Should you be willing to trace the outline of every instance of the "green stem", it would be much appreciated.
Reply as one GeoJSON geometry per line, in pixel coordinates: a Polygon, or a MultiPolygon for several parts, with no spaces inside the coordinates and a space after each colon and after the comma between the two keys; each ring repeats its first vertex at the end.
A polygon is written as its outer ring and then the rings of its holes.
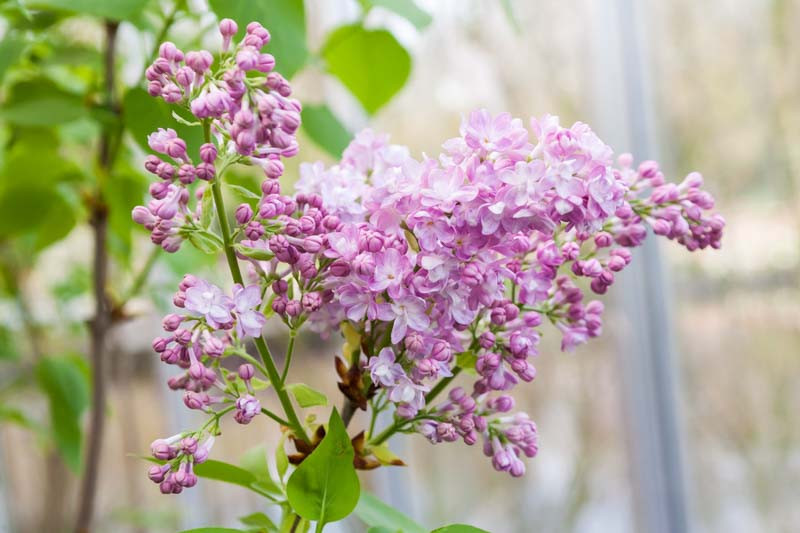
{"type": "Polygon", "coordinates": [[[379,445],[386,441],[393,435],[402,429],[407,425],[427,418],[432,418],[428,415],[421,415],[410,419],[406,419],[396,420],[392,425],[388,427],[373,439],[370,439],[370,444],[375,445],[379,445]]]}
{"type": "Polygon", "coordinates": [[[295,411],[281,378],[273,358],[263,337],[256,337],[254,341],[264,363],[267,371],[267,375],[274,388],[288,420],[288,425],[295,433],[297,437],[306,442],[310,441],[295,411]]]}
{"type": "Polygon", "coordinates": [[[288,343],[287,350],[285,358],[283,370],[281,374],[281,382],[285,383],[286,381],[293,354],[295,343],[296,333],[297,329],[290,329],[290,338],[288,343]]]}
{"type": "Polygon", "coordinates": [[[222,235],[224,249],[226,257],[234,282],[244,286],[243,279],[236,255],[230,237],[230,228],[225,210],[223,196],[222,196],[220,176],[217,176],[212,184],[212,193],[215,205],[217,211],[220,228],[222,235]]]}
{"type": "Polygon", "coordinates": [[[455,367],[452,372],[452,376],[443,379],[439,381],[429,393],[425,396],[426,405],[430,403],[433,399],[445,389],[462,370],[461,367],[455,367]]]}
{"type": "Polygon", "coordinates": [[[272,412],[262,407],[261,412],[264,414],[277,422],[282,425],[288,427],[290,426],[289,422],[279,417],[279,416],[272,412]]]}
{"type": "MultiPolygon", "coordinates": [[[[267,376],[275,391],[286,415],[290,427],[299,439],[308,442],[308,437],[295,411],[281,378],[273,357],[262,335],[253,339],[259,354],[264,364],[267,376]]],[[[226,257],[234,282],[244,285],[241,272],[230,237],[231,233],[224,204],[221,188],[221,174],[217,174],[212,184],[212,193],[223,242],[226,257]]],[[[203,126],[205,142],[210,142],[210,124],[209,120],[203,120],[203,126]]]]}

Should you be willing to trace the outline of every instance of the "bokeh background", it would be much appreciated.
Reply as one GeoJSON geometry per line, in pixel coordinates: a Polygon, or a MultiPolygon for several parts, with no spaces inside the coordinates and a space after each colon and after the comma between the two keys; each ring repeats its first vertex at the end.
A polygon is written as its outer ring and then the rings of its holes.
{"type": "MultiPolygon", "coordinates": [[[[697,532],[791,532],[800,524],[800,152],[800,3],[787,0],[604,0],[416,0],[431,22],[416,25],[389,9],[375,7],[366,13],[356,0],[305,0],[305,26],[310,59],[294,78],[295,94],[303,103],[326,104],[350,132],[368,126],[391,134],[392,141],[410,146],[415,155],[437,153],[442,141],[457,134],[461,116],[477,106],[525,117],[552,112],[565,122],[586,121],[619,151],[638,149],[637,159],[657,158],[675,181],[694,169],[702,172],[728,223],[722,249],[691,254],[666,242],[637,254],[644,266],[628,273],[608,303],[604,336],[570,354],[560,353],[555,336],[545,337],[535,382],[519,389],[518,403],[538,422],[542,449],[522,480],[495,473],[479,451],[459,444],[431,446],[419,436],[400,437],[392,447],[410,466],[362,476],[373,491],[428,526],[456,520],[497,532],[599,532],[654,531],[666,525],[697,532]],[[332,29],[357,20],[368,28],[388,28],[412,58],[408,82],[388,104],[371,116],[316,55],[332,29]],[[664,434],[680,469],[667,494],[661,492],[664,463],[647,464],[649,442],[664,434]],[[657,397],[638,381],[643,358],[661,357],[649,379],[667,386],[657,397]],[[639,421],[651,401],[668,408],[666,420],[639,421]],[[660,501],[686,518],[652,514],[660,501]],[[633,341],[643,332],[656,346],[641,351],[633,341]]],[[[47,225],[14,232],[0,212],[4,286],[0,301],[0,414],[0,532],[67,531],[75,511],[78,477],[61,456],[51,433],[49,393],[41,391],[37,362],[44,356],[66,354],[79,374],[85,370],[86,326],[94,311],[90,288],[91,233],[83,206],[64,234],[33,248],[19,245],[43,234],[47,225]]],[[[217,269],[198,253],[183,253],[156,259],[147,282],[125,306],[127,317],[112,326],[107,349],[109,392],[95,531],[171,531],[209,524],[231,525],[263,504],[245,490],[209,481],[177,497],[163,497],[145,475],[146,465],[133,455],[146,453],[151,440],[191,426],[196,420],[163,384],[167,374],[149,347],[176,280],[189,269],[214,277],[217,269]]],[[[48,123],[21,125],[13,105],[26,80],[46,80],[57,91],[77,94],[93,85],[104,31],[96,16],[62,14],[44,28],[24,27],[17,10],[29,2],[3,2],[0,133],[3,191],[17,181],[33,182],[64,164],[77,174],[92,174],[98,117],[75,116],[36,139],[36,153],[20,156],[13,141],[48,123]],[[26,44],[9,56],[12,40],[22,37],[26,44]]],[[[118,34],[120,86],[135,87],[160,25],[122,21],[118,34]]],[[[336,397],[332,359],[338,347],[309,337],[301,339],[296,377],[336,397]]],[[[254,444],[278,442],[273,428],[260,419],[246,428],[225,427],[213,455],[232,461],[254,444]]],[[[120,258],[113,256],[112,285],[125,288],[151,254],[146,234],[129,231],[120,258]]],[[[202,1],[189,2],[168,33],[179,46],[191,46],[217,19],[202,1]]],[[[144,199],[146,180],[137,172],[144,153],[127,133],[123,141],[131,186],[118,194],[132,206],[144,199]]],[[[311,139],[303,138],[298,161],[334,160],[311,139]]],[[[81,187],[58,183],[59,201],[81,205],[81,187]]],[[[15,217],[56,217],[50,210],[26,211],[4,203],[1,207],[15,217]]],[[[361,531],[364,527],[355,519],[329,526],[332,531],[361,531]]],[[[171,13],[172,2],[149,2],[148,14],[171,13]]],[[[260,21],[276,35],[282,30],[267,17],[260,21]]],[[[279,347],[283,340],[277,327],[271,340],[279,347]]],[[[297,167],[288,167],[287,183],[296,178],[297,167]]],[[[79,427],[85,428],[86,409],[78,413],[79,427]]]]}

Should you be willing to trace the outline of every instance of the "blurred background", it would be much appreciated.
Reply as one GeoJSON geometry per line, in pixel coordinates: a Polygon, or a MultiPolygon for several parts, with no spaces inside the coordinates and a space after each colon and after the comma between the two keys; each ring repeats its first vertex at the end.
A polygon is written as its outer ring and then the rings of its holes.
{"type": "MultiPolygon", "coordinates": [[[[169,374],[149,347],[177,282],[186,270],[217,277],[215,264],[187,247],[172,256],[154,254],[146,236],[129,222],[130,208],[143,201],[148,181],[141,170],[144,136],[170,116],[142,96],[141,79],[156,42],[165,36],[183,48],[216,47],[215,18],[237,8],[272,31],[279,72],[289,69],[296,95],[306,108],[300,154],[287,169],[287,184],[297,178],[297,161],[333,161],[352,132],[368,126],[389,133],[393,142],[409,145],[415,155],[438,153],[442,141],[457,135],[461,117],[477,106],[522,117],[553,113],[565,124],[584,120],[618,152],[633,150],[637,160],[658,158],[669,178],[679,182],[690,170],[700,170],[728,223],[722,250],[690,253],[667,242],[637,250],[635,264],[606,301],[605,336],[570,353],[560,353],[556,336],[545,337],[536,381],[518,389],[518,404],[538,423],[542,447],[522,480],[495,473],[478,449],[456,444],[430,445],[419,436],[400,436],[392,447],[410,466],[366,473],[361,482],[428,527],[455,520],[496,532],[614,531],[797,532],[800,515],[800,151],[800,3],[787,0],[641,0],[418,0],[411,2],[337,0],[169,1],[16,0],[2,2],[0,28],[0,166],[0,531],[33,532],[71,530],[80,494],[93,373],[87,324],[96,315],[91,283],[94,226],[100,198],[108,215],[110,320],[102,376],[108,392],[93,531],[174,531],[200,525],[236,525],[236,519],[263,504],[246,490],[206,480],[178,497],[164,497],[146,477],[147,465],[140,459],[153,439],[190,427],[197,421],[163,383],[169,374]],[[369,35],[382,28],[391,33],[390,50],[359,48],[343,67],[324,51],[328,35],[348,24],[369,35]],[[114,21],[117,45],[112,91],[104,83],[105,19],[114,21]],[[347,68],[370,71],[385,84],[377,101],[359,88],[347,68]],[[116,162],[108,166],[98,155],[104,138],[119,146],[116,162]]],[[[332,362],[338,346],[303,337],[295,377],[337,398],[332,362]]],[[[272,426],[259,419],[246,428],[224,428],[213,455],[234,462],[250,446],[279,439],[272,426]]],[[[356,518],[329,526],[330,531],[363,531],[356,518]]],[[[276,326],[271,342],[284,343],[276,326]]]]}

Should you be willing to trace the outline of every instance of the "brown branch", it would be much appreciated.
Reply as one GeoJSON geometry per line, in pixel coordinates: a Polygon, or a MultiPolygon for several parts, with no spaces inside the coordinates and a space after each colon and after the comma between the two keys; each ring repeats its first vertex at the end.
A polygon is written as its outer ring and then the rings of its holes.
{"type": "MultiPolygon", "coordinates": [[[[107,248],[108,210],[103,197],[103,181],[97,184],[91,207],[90,223],[93,229],[94,252],[93,257],[93,292],[95,303],[95,315],[90,325],[90,356],[93,370],[92,379],[92,404],[86,451],[84,473],[81,486],[78,513],[75,529],[76,533],[89,533],[94,510],[104,429],[106,404],[105,351],[106,338],[111,322],[111,308],[106,289],[108,278],[108,252],[107,248]]],[[[105,61],[105,93],[107,106],[113,113],[120,114],[115,99],[115,63],[117,22],[106,21],[105,28],[106,38],[105,61]]],[[[98,156],[99,180],[107,178],[113,164],[120,133],[117,125],[105,126],[100,142],[98,156]]]]}

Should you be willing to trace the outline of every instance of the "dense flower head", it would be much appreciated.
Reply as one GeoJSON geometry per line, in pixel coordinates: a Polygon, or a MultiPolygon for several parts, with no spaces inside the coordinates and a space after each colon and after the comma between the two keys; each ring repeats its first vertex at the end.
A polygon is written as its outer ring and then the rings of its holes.
{"type": "MultiPolygon", "coordinates": [[[[268,178],[276,179],[284,172],[281,158],[294,156],[299,151],[295,135],[300,125],[301,104],[291,97],[291,85],[278,73],[274,71],[275,59],[261,50],[270,40],[269,32],[257,23],[249,24],[243,40],[230,50],[230,40],[237,30],[236,23],[226,18],[220,24],[224,51],[218,64],[213,70],[214,56],[205,50],[184,53],[171,43],[163,43],[159,49],[159,56],[147,69],[148,90],[151,95],[182,107],[197,119],[207,123],[212,141],[201,146],[197,155],[189,153],[186,141],[180,138],[175,130],[160,128],[148,137],[148,144],[152,150],[167,157],[149,156],[145,162],[146,170],[164,180],[151,186],[153,201],[134,210],[133,219],[151,231],[152,240],[169,252],[176,252],[183,240],[197,234],[201,215],[199,201],[196,209],[190,210],[187,188],[197,180],[213,181],[218,169],[240,161],[260,166],[268,178]]],[[[259,232],[254,225],[249,233],[257,238],[259,232]]]]}
{"type": "MultiPolygon", "coordinates": [[[[383,389],[401,417],[413,418],[426,409],[425,395],[439,379],[465,367],[452,356],[458,353],[476,375],[471,399],[481,405],[537,375],[531,359],[538,354],[540,324],[549,320],[561,333],[563,350],[569,350],[602,333],[602,302],[588,299],[586,291],[603,295],[632,258],[629,248],[641,244],[650,226],[655,233],[678,241],[690,250],[719,246],[724,219],[709,212],[714,200],[699,188],[703,180],[694,172],[678,185],[667,184],[656,163],[647,161],[634,170],[626,153],[614,161],[613,152],[583,122],[564,128],[553,115],[530,120],[530,131],[508,114],[493,116],[481,109],[464,119],[459,137],[446,141],[438,159],[414,160],[407,150],[368,130],[356,136],[337,165],[326,169],[320,164],[302,164],[298,192],[322,196],[325,208],[343,224],[328,234],[325,256],[334,260],[323,285],[333,295],[322,309],[309,317],[321,331],[337,327],[343,317],[368,332],[388,329],[390,345],[368,359],[367,368],[373,383],[383,389]]],[[[458,434],[471,444],[480,434],[496,468],[518,475],[525,470],[517,456],[535,454],[535,425],[518,421],[512,435],[523,432],[528,440],[513,438],[488,423],[485,430],[460,431],[456,422],[428,419],[417,426],[433,442],[448,441],[458,434]]]]}
{"type": "MultiPolygon", "coordinates": [[[[635,165],[629,153],[618,156],[583,122],[564,127],[555,116],[525,122],[506,113],[472,112],[463,120],[458,137],[445,141],[439,156],[415,159],[406,147],[390,144],[388,136],[366,130],[356,135],[336,165],[302,164],[294,196],[281,191],[282,158],[296,154],[300,109],[286,80],[274,71],[274,57],[261,51],[272,37],[259,23],[250,23],[240,43],[231,42],[239,27],[228,18],[220,23],[224,51],[216,68],[211,53],[183,52],[166,42],[148,73],[150,94],[181,105],[204,124],[211,136],[195,155],[173,129],[160,129],[147,139],[155,155],[148,156],[144,167],[159,179],[150,188],[153,201],[134,210],[134,219],[151,231],[152,242],[174,252],[185,238],[204,251],[225,248],[236,282],[230,291],[188,274],[172,299],[177,311],[163,318],[166,335],[155,339],[152,346],[164,362],[182,369],[167,384],[184,392],[184,405],[213,417],[201,431],[154,442],[153,455],[167,464],[151,469],[151,478],[170,494],[197,482],[191,467],[206,458],[221,416],[229,412],[237,423],[245,424],[264,411],[256,394],[256,372],[266,372],[247,352],[246,338],[258,339],[270,314],[289,327],[291,339],[304,324],[325,337],[337,332],[345,336],[344,359],[337,362],[341,391],[359,408],[394,409],[394,429],[420,433],[433,443],[462,441],[468,445],[479,443],[495,469],[520,477],[525,471],[524,457],[535,457],[539,448],[537,425],[524,413],[514,411],[513,388],[536,379],[535,363],[545,322],[560,333],[562,350],[571,350],[602,333],[603,303],[592,296],[606,293],[651,230],[692,250],[719,247],[724,223],[696,172],[678,184],[668,183],[655,161],[635,165]],[[266,174],[258,194],[248,190],[249,201],[235,208],[230,235],[217,236],[209,220],[216,214],[222,232],[228,232],[228,213],[216,210],[222,171],[234,163],[257,164],[266,174]],[[223,370],[220,360],[233,354],[244,359],[235,373],[223,370]],[[463,385],[450,386],[458,374],[467,375],[463,385]]],[[[366,434],[367,447],[381,444],[391,433],[366,434]]]]}

